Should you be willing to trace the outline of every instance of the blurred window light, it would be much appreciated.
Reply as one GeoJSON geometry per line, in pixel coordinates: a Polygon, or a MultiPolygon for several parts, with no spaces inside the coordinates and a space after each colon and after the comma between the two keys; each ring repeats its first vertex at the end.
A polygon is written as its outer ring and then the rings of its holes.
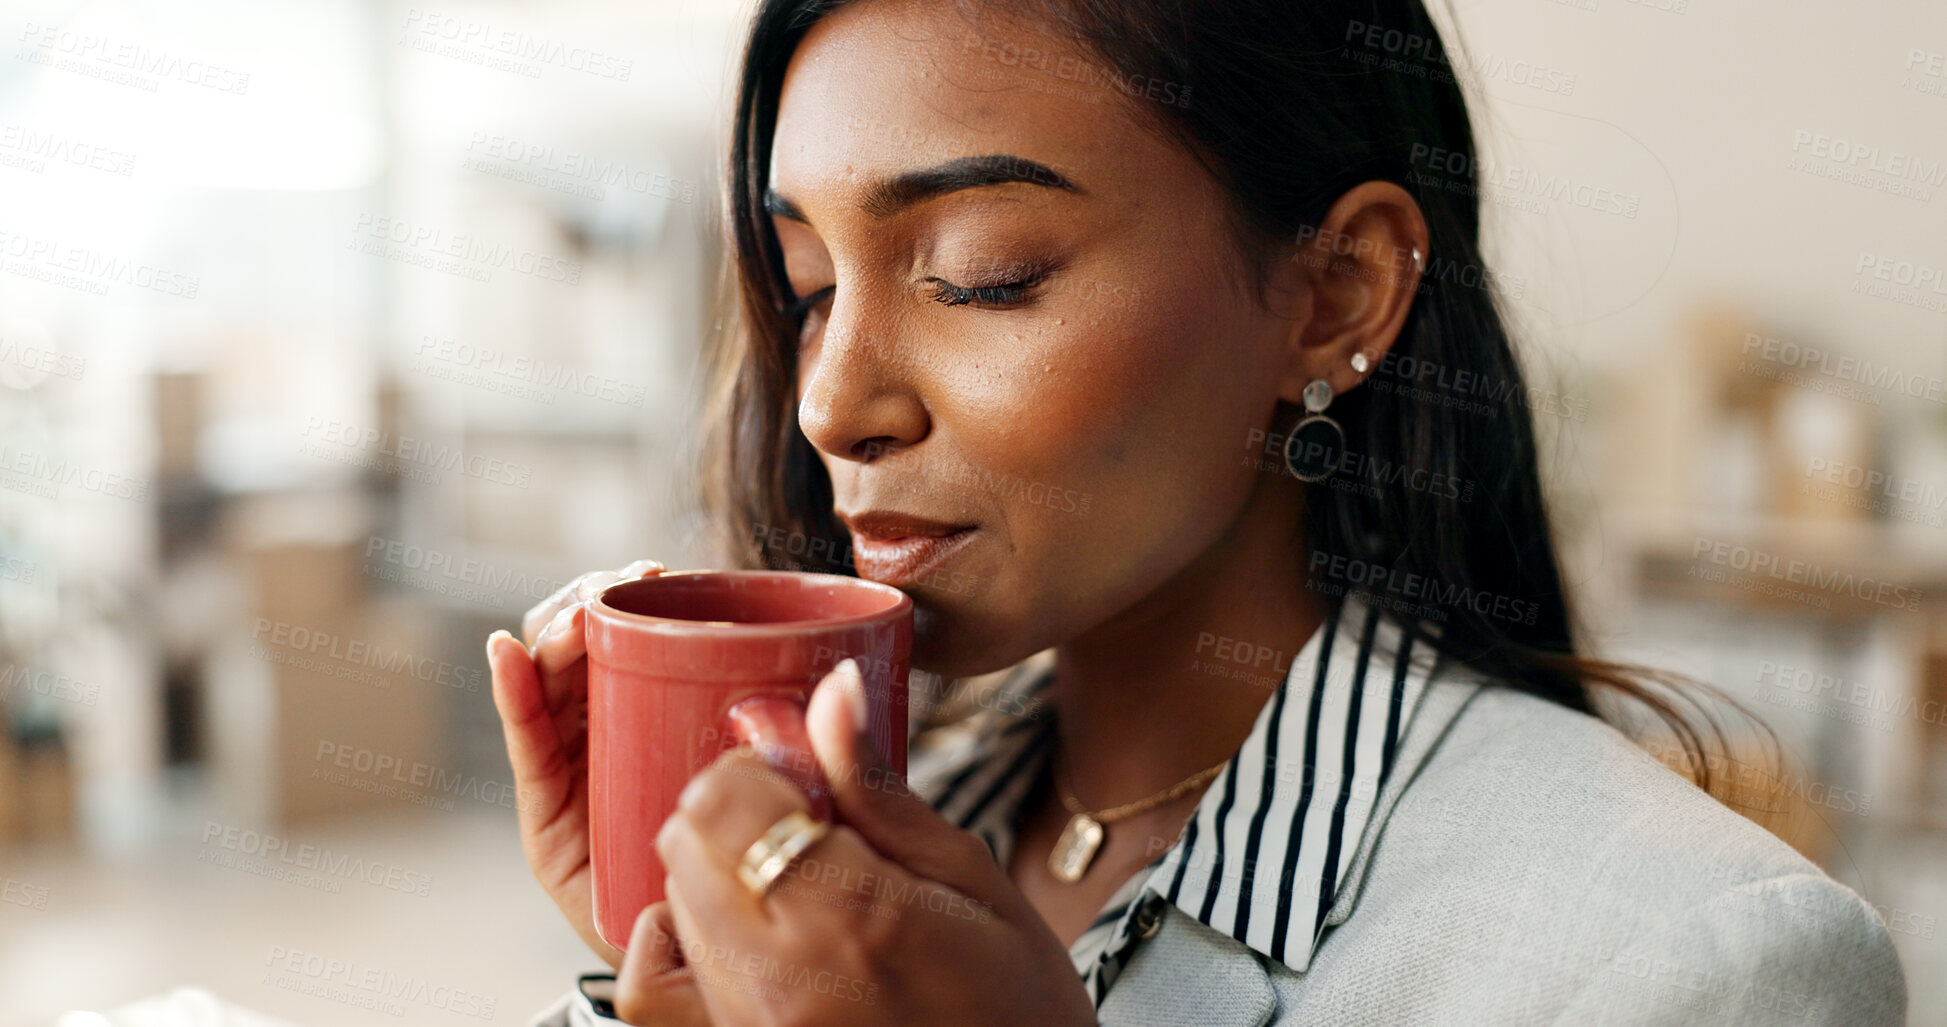
{"type": "Polygon", "coordinates": [[[185,188],[276,190],[340,190],[364,187],[376,179],[384,160],[375,33],[369,6],[316,0],[270,4],[175,1],[150,5],[98,3],[40,10],[16,26],[19,68],[31,69],[24,79],[17,72],[0,105],[8,121],[61,132],[131,154],[145,182],[185,188]]]}

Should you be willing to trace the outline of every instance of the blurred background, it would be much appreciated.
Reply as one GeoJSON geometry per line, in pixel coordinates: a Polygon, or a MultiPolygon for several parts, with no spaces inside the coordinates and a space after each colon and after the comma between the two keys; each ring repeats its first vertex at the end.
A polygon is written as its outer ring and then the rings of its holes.
{"type": "MultiPolygon", "coordinates": [[[[746,3],[714,0],[390,3],[379,0],[107,3],[6,0],[0,34],[0,1024],[132,1024],[137,1010],[226,1008],[237,1024],[524,1023],[598,963],[560,921],[523,864],[481,641],[576,574],[651,556],[673,567],[711,566],[690,483],[702,343],[716,323],[719,152],[746,3]],[[404,993],[327,987],[339,975],[377,974],[404,993]]],[[[1947,6],[1910,0],[1861,7],[1716,0],[1508,0],[1458,5],[1455,64],[1476,101],[1485,150],[1476,171],[1499,285],[1520,333],[1565,547],[1596,651],[1703,677],[1766,718],[1790,757],[1782,780],[1745,783],[1750,814],[1874,903],[1906,961],[1914,1024],[1947,1024],[1947,471],[1947,6]]],[[[1467,403],[1475,385],[1396,363],[1380,379],[1438,402],[1467,403]]],[[[1347,33],[1345,56],[1429,73],[1384,36],[1347,33]]],[[[1428,151],[1423,174],[1456,189],[1470,168],[1428,151]]]]}

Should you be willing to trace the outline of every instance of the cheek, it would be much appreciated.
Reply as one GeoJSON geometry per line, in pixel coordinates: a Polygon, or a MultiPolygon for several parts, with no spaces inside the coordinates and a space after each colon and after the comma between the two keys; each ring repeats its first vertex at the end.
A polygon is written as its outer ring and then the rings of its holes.
{"type": "Polygon", "coordinates": [[[958,389],[963,408],[952,433],[968,461],[995,474],[984,483],[1003,514],[1013,549],[1053,576],[1065,565],[1078,575],[1100,575],[1102,567],[1176,560],[1182,547],[1203,542],[1234,517],[1253,487],[1253,468],[1245,463],[1249,432],[1276,398],[1266,375],[1249,363],[1256,349],[1243,337],[1249,326],[1226,324],[1223,312],[1211,303],[1181,302],[1174,306],[1156,303],[1087,320],[1075,318],[1027,339],[1010,340],[999,351],[1013,355],[955,377],[982,385],[958,389]]]}
{"type": "Polygon", "coordinates": [[[1167,509],[1182,510],[1203,503],[1231,501],[1248,478],[1237,473],[1249,426],[1262,418],[1258,407],[1272,402],[1274,396],[1262,371],[1251,360],[1257,350],[1242,336],[1243,326],[1227,325],[1221,311],[1190,303],[1175,306],[1147,305],[1133,316],[1092,324],[1090,332],[1063,341],[1033,396],[1043,409],[1043,433],[1057,444],[1051,457],[1067,468],[1066,475],[1103,494],[1113,512],[1125,504],[1167,503],[1167,509]]]}
{"type": "Polygon", "coordinates": [[[1214,370],[1206,332],[1164,329],[1146,318],[1147,329],[1071,331],[1018,367],[1029,379],[1022,387],[994,389],[990,403],[965,406],[952,433],[965,460],[993,472],[978,485],[1000,528],[986,558],[967,568],[981,584],[977,596],[948,597],[945,606],[957,606],[951,638],[969,651],[953,655],[979,664],[1028,640],[1030,653],[1114,614],[1152,591],[1219,538],[1250,498],[1254,472],[1241,461],[1249,400],[1238,393],[1236,369],[1214,370]]]}
{"type": "Polygon", "coordinates": [[[970,594],[940,597],[941,610],[953,610],[941,666],[977,667],[1025,643],[1034,652],[1139,600],[1212,544],[1237,517],[1259,482],[1246,460],[1247,436],[1276,402],[1266,354],[1276,354],[1276,340],[1264,324],[1236,323],[1234,308],[1191,285],[1171,304],[1148,293],[1143,304],[1062,310],[1036,331],[1001,336],[976,359],[936,364],[935,421],[955,458],[985,473],[965,480],[997,530],[983,557],[964,568],[980,583],[970,594]]]}

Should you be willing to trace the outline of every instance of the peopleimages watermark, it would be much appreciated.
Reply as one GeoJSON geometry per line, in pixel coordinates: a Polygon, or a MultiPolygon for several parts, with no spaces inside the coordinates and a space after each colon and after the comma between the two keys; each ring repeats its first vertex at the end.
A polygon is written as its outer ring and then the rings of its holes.
{"type": "Polygon", "coordinates": [[[1500,168],[1488,157],[1416,142],[1410,148],[1408,181],[1468,196],[1484,197],[1495,204],[1546,215],[1551,208],[1547,204],[1557,202],[1589,211],[1634,220],[1640,211],[1642,195],[1557,174],[1512,164],[1500,168]]]}
{"type": "Polygon", "coordinates": [[[1893,475],[1875,468],[1815,456],[1809,458],[1805,476],[1812,479],[1801,486],[1801,493],[1859,508],[1880,515],[1938,527],[1947,526],[1947,516],[1939,512],[1947,502],[1947,491],[1909,477],[1893,475]]]}
{"type": "MultiPolygon", "coordinates": [[[[948,467],[927,467],[921,472],[930,479],[985,493],[999,499],[1021,499],[1032,505],[1084,516],[1088,515],[1093,494],[1004,472],[1000,472],[966,461],[957,461],[948,467]]],[[[870,439],[864,444],[862,459],[872,459],[891,451],[891,444],[870,439]]]]}
{"type": "Polygon", "coordinates": [[[1598,974],[1591,983],[1602,990],[1626,990],[1648,995],[1663,1005],[1687,1010],[1686,1023],[1722,1018],[1727,1003],[1806,1020],[1823,1008],[1818,997],[1753,979],[1752,974],[1704,967],[1686,967],[1667,958],[1666,949],[1625,947],[1619,951],[1602,942],[1589,957],[1608,972],[1598,974]]]}
{"type": "Polygon", "coordinates": [[[421,897],[429,895],[434,875],[388,863],[342,853],[324,847],[232,825],[206,820],[198,862],[338,894],[341,881],[358,880],[371,886],[421,897]]]}
{"type": "Polygon", "coordinates": [[[155,92],[162,80],[169,79],[231,95],[241,95],[248,90],[250,74],[93,31],[82,31],[28,21],[17,38],[22,44],[15,57],[29,62],[155,92]]]}
{"type": "Polygon", "coordinates": [[[581,263],[519,247],[400,218],[363,212],[356,215],[347,249],[480,282],[491,282],[495,271],[507,269],[543,280],[578,285],[583,267],[581,263]]]}
{"type": "Polygon", "coordinates": [[[1839,594],[1899,610],[1918,611],[1922,597],[1922,589],[1824,567],[1816,562],[1786,557],[1759,548],[1698,536],[1693,545],[1692,562],[1686,576],[1727,583],[1735,587],[1830,608],[1829,594],[1839,594]],[[1806,586],[1802,590],[1785,587],[1789,585],[1806,586]],[[1729,575],[1725,569],[1744,573],[1729,575]],[[1699,560],[1714,566],[1699,566],[1699,560]]]}
{"type": "MultiPolygon", "coordinates": [[[[1711,858],[1706,863],[1705,877],[1726,883],[1710,904],[1715,907],[1728,908],[1778,923],[1814,930],[1824,930],[1838,917],[1848,917],[1856,910],[1853,894],[1826,888],[1804,887],[1805,878],[1764,877],[1752,879],[1750,865],[1711,858]]],[[[1888,931],[1930,940],[1938,926],[1936,916],[1867,901],[1876,918],[1888,931]]]]}
{"type": "Polygon", "coordinates": [[[1792,155],[1785,163],[1785,169],[1927,203],[1934,197],[1931,188],[1938,188],[1947,178],[1947,166],[1938,160],[1930,162],[1915,155],[1805,129],[1794,130],[1791,148],[1792,155]]]}
{"type": "Polygon", "coordinates": [[[1275,648],[1202,630],[1198,635],[1191,666],[1192,670],[1222,679],[1239,681],[1266,690],[1275,689],[1289,674],[1291,663],[1289,655],[1275,648]]]}
{"type": "Polygon", "coordinates": [[[540,78],[542,66],[551,66],[621,82],[631,79],[633,60],[588,47],[570,44],[518,29],[501,27],[471,18],[413,7],[408,9],[398,45],[532,78],[540,78]]]}
{"type": "Polygon", "coordinates": [[[472,132],[460,167],[594,199],[604,199],[608,188],[615,187],[676,202],[693,203],[697,190],[696,183],[629,166],[617,161],[599,159],[574,150],[558,150],[554,145],[478,130],[472,132]]]}
{"type": "Polygon", "coordinates": [[[1343,39],[1339,56],[1353,62],[1432,81],[1460,83],[1478,89],[1491,79],[1560,96],[1573,95],[1577,75],[1524,59],[1514,59],[1482,50],[1459,64],[1451,60],[1445,47],[1435,37],[1350,19],[1343,39]]]}
{"type": "MultiPolygon", "coordinates": [[[[1370,498],[1383,498],[1382,486],[1394,489],[1407,489],[1461,502],[1472,502],[1476,489],[1475,481],[1456,478],[1448,474],[1397,463],[1344,447],[1330,477],[1319,484],[1342,491],[1356,491],[1370,498]]],[[[1264,473],[1281,474],[1290,473],[1283,456],[1289,439],[1286,434],[1253,428],[1248,434],[1247,446],[1256,448],[1243,458],[1243,465],[1264,473]]],[[[1301,467],[1329,457],[1331,448],[1320,444],[1300,442],[1300,448],[1306,450],[1306,459],[1300,461],[1301,467]]]]}
{"type": "Polygon", "coordinates": [[[62,487],[70,487],[105,497],[140,502],[147,501],[151,485],[147,480],[124,475],[34,450],[15,449],[5,442],[0,442],[0,488],[53,499],[58,498],[62,487]]]}
{"type": "Polygon", "coordinates": [[[1465,608],[1477,614],[1528,626],[1536,623],[1541,607],[1538,603],[1452,583],[1370,561],[1314,550],[1309,559],[1310,586],[1315,590],[1334,595],[1350,592],[1372,605],[1381,605],[1413,615],[1444,621],[1450,608],[1465,608]]]}
{"type": "MultiPolygon", "coordinates": [[[[753,540],[762,548],[764,561],[771,569],[803,571],[835,562],[854,576],[858,575],[851,544],[808,535],[801,531],[753,523],[753,540]],[[801,556],[803,560],[791,559],[801,556]]],[[[910,581],[900,587],[908,589],[926,587],[957,595],[970,595],[980,582],[979,575],[965,572],[934,569],[924,576],[910,581]]]]}
{"type": "Polygon", "coordinates": [[[0,228],[0,271],[93,295],[108,295],[111,284],[122,284],[184,299],[194,299],[201,285],[198,277],[51,238],[27,235],[0,228]]]}
{"type": "MultiPolygon", "coordinates": [[[[1719,797],[1728,804],[1746,811],[1774,814],[1792,813],[1790,807],[1771,804],[1782,797],[1795,798],[1806,804],[1864,816],[1870,814],[1874,798],[1873,794],[1795,775],[1776,774],[1757,764],[1741,761],[1718,752],[1706,752],[1705,763],[1719,797]]],[[[1668,765],[1679,767],[1694,767],[1694,756],[1675,741],[1647,739],[1638,744],[1644,751],[1668,765]]]]}
{"type": "Polygon", "coordinates": [[[347,744],[321,739],[314,754],[313,779],[449,811],[455,809],[454,798],[471,798],[492,805],[525,811],[532,807],[529,798],[519,795],[516,787],[456,771],[449,771],[426,763],[347,744]],[[398,783],[429,791],[410,791],[397,787],[398,783]],[[352,773],[370,776],[353,778],[352,773]]]}
{"type": "Polygon", "coordinates": [[[470,557],[457,557],[446,551],[378,536],[369,536],[365,549],[365,575],[469,601],[476,601],[496,609],[504,607],[503,592],[536,600],[548,598],[565,584],[553,579],[501,567],[470,557]],[[390,566],[374,566],[374,559],[390,566]]]}
{"type": "Polygon", "coordinates": [[[0,125],[0,166],[14,167],[34,173],[43,173],[48,162],[96,170],[107,174],[127,177],[133,175],[136,155],[74,138],[58,132],[40,130],[17,124],[0,125]]]}
{"type": "Polygon", "coordinates": [[[1482,416],[1498,416],[1510,401],[1532,412],[1585,423],[1591,406],[1588,398],[1566,394],[1547,386],[1526,384],[1467,369],[1451,367],[1411,355],[1389,351],[1379,357],[1376,371],[1366,384],[1376,390],[1390,392],[1410,401],[1435,403],[1482,416]]]}
{"type": "MultiPolygon", "coordinates": [[[[1193,651],[1192,670],[1223,679],[1239,681],[1259,688],[1274,689],[1289,678],[1296,654],[1260,643],[1207,631],[1200,631],[1193,651]]],[[[1353,668],[1333,664],[1327,672],[1328,686],[1352,681],[1356,676],[1353,668]]],[[[1368,685],[1368,694],[1373,693],[1379,678],[1372,678],[1368,685]]],[[[1281,766],[1277,768],[1281,775],[1290,769],[1281,766]]],[[[1390,689],[1390,678],[1384,685],[1390,689]]]]}
{"type": "Polygon", "coordinates": [[[11,339],[0,339],[0,363],[10,364],[52,376],[78,380],[83,376],[87,365],[87,358],[63,353],[50,348],[31,344],[23,344],[11,339]]]}
{"type": "MultiPolygon", "coordinates": [[[[471,478],[526,489],[532,481],[533,466],[466,451],[461,447],[435,443],[428,440],[313,415],[307,418],[299,436],[316,443],[327,443],[359,454],[370,453],[371,459],[365,462],[338,460],[381,470],[410,464],[434,473],[428,483],[437,483],[439,471],[456,472],[471,478]]],[[[300,444],[300,452],[324,459],[333,459],[327,446],[300,444]]]]}
{"type": "Polygon", "coordinates": [[[1902,67],[1900,79],[1902,87],[1924,94],[1938,97],[1947,96],[1947,52],[1931,51],[1915,47],[1909,49],[1902,67]]]}
{"type": "Polygon", "coordinates": [[[286,990],[404,1018],[410,1007],[418,1006],[486,1020],[495,1020],[497,1001],[491,996],[358,962],[275,944],[268,946],[264,982],[286,990]]]}
{"type": "MultiPolygon", "coordinates": [[[[1304,224],[1299,230],[1297,244],[1307,247],[1315,238],[1323,243],[1332,255],[1381,264],[1381,269],[1345,270],[1344,274],[1372,282],[1396,286],[1407,281],[1415,266],[1410,248],[1382,244],[1371,238],[1304,224]]],[[[1520,299],[1525,291],[1526,279],[1520,276],[1501,275],[1479,264],[1455,262],[1439,253],[1422,254],[1423,267],[1418,269],[1417,294],[1431,295],[1434,283],[1494,291],[1508,299],[1520,299]]],[[[1310,267],[1322,267],[1326,258],[1307,252],[1299,258],[1310,267]]]]}
{"type": "Polygon", "coordinates": [[[1940,726],[1947,726],[1947,705],[1935,699],[1920,700],[1910,694],[1770,660],[1761,660],[1755,677],[1758,684],[1772,686],[1772,692],[1756,691],[1753,696],[1768,702],[1819,714],[1884,731],[1892,727],[1885,715],[1940,726]]]}
{"type": "Polygon", "coordinates": [[[1100,67],[1069,53],[1050,53],[1033,46],[1022,46],[1010,41],[975,33],[963,38],[963,53],[978,52],[983,58],[1004,66],[1030,69],[1077,86],[1076,95],[1084,95],[1080,88],[1098,84],[1123,95],[1186,109],[1191,105],[1192,87],[1187,84],[1160,80],[1152,77],[1126,74],[1118,69],[1100,67]]]}
{"type": "Polygon", "coordinates": [[[0,665],[0,691],[18,694],[32,694],[92,707],[97,705],[100,689],[99,683],[85,683],[60,674],[22,664],[0,665]]]}
{"type": "Polygon", "coordinates": [[[1878,394],[1863,389],[1897,393],[1947,406],[1947,379],[1918,373],[1856,357],[1840,355],[1823,348],[1780,339],[1755,332],[1745,332],[1740,353],[1755,360],[1740,360],[1738,371],[1763,378],[1774,379],[1816,391],[1832,392],[1878,405],[1878,394]],[[1797,372],[1815,372],[1820,378],[1811,378],[1797,372]],[[1839,383],[1864,387],[1855,391],[1839,383]]]}
{"type": "MultiPolygon", "coordinates": [[[[373,671],[379,687],[388,687],[392,681],[388,675],[406,676],[427,683],[477,693],[481,691],[485,674],[481,669],[418,656],[401,649],[267,618],[257,618],[252,631],[253,655],[276,662],[287,662],[261,644],[266,641],[294,656],[307,657],[326,667],[335,664],[346,668],[373,671]]],[[[322,669],[316,665],[306,669],[322,669]]]]}
{"type": "Polygon", "coordinates": [[[820,890],[837,891],[883,901],[890,905],[877,907],[877,900],[865,903],[875,907],[874,915],[888,915],[897,920],[900,908],[914,907],[949,918],[985,923],[995,918],[990,904],[920,880],[898,880],[908,876],[903,871],[892,875],[877,874],[807,855],[794,862],[785,873],[820,890]]]}
{"type": "Polygon", "coordinates": [[[662,931],[656,926],[658,944],[667,943],[680,949],[685,964],[698,982],[706,986],[758,996],[774,1004],[782,1004],[788,996],[771,985],[781,985],[863,1005],[875,1005],[879,987],[877,983],[834,972],[783,961],[766,954],[738,950],[734,947],[688,940],[662,931]]]}
{"type": "Polygon", "coordinates": [[[1848,292],[1887,300],[1937,313],[1947,313],[1947,276],[1940,267],[1860,250],[1855,265],[1855,279],[1848,292]]]}
{"type": "Polygon", "coordinates": [[[586,372],[567,365],[424,334],[415,350],[411,371],[551,405],[557,400],[551,389],[632,408],[644,407],[648,388],[606,375],[586,372]]]}
{"type": "MultiPolygon", "coordinates": [[[[815,647],[812,663],[820,666],[833,665],[846,658],[853,659],[860,669],[872,698],[879,698],[882,691],[874,683],[894,680],[894,668],[885,656],[866,651],[856,652],[821,644],[815,647]]],[[[993,710],[1002,715],[1020,718],[1033,718],[1041,716],[1049,704],[1039,696],[1026,696],[1010,690],[995,688],[981,694],[976,704],[978,708],[993,710]]],[[[945,703],[922,697],[922,691],[909,681],[903,699],[910,711],[925,715],[941,708],[945,703]]]]}
{"type": "Polygon", "coordinates": [[[43,911],[47,906],[50,895],[50,889],[8,877],[0,881],[0,902],[43,911]]]}
{"type": "Polygon", "coordinates": [[[0,581],[15,581],[25,584],[32,584],[38,580],[42,569],[41,565],[36,562],[15,557],[0,558],[0,581]]]}

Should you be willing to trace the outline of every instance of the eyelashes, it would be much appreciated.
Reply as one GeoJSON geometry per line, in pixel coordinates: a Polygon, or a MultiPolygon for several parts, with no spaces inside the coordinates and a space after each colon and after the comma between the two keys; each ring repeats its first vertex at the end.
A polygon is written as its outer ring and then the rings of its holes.
{"type": "MultiPolygon", "coordinates": [[[[1008,306],[1021,304],[1029,298],[1029,292],[1049,275],[1047,268],[1032,268],[1015,280],[991,285],[964,287],[936,277],[923,280],[933,285],[931,299],[949,306],[979,303],[984,306],[1008,306]]],[[[836,284],[820,289],[791,303],[781,312],[786,321],[800,323],[821,302],[836,290],[836,284]]]]}
{"type": "Polygon", "coordinates": [[[1024,301],[1029,290],[1043,279],[1045,273],[1037,271],[1024,278],[1011,282],[987,286],[961,287],[937,278],[929,279],[935,286],[932,299],[947,305],[960,305],[977,302],[983,305],[1000,306],[1014,305],[1024,301]]]}

